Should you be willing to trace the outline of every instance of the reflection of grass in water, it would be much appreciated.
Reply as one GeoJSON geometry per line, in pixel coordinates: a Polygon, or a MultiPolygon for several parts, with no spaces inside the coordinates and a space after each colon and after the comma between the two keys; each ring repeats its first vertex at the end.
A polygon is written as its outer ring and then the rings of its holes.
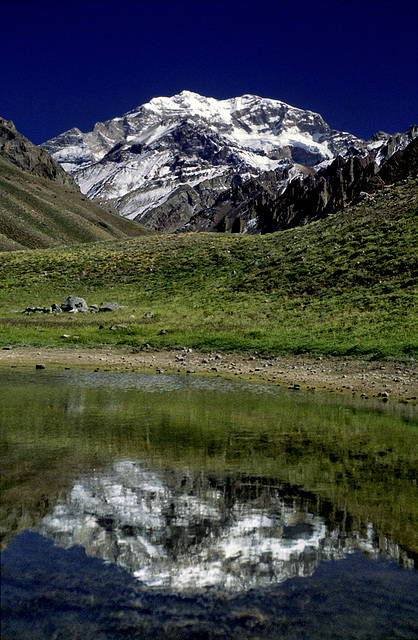
{"type": "MultiPolygon", "coordinates": [[[[371,520],[380,534],[389,537],[410,551],[418,552],[416,525],[418,510],[415,479],[417,460],[417,418],[389,412],[388,406],[374,412],[361,407],[322,402],[314,397],[259,394],[230,385],[227,393],[192,390],[147,393],[136,389],[124,390],[106,387],[72,386],[25,385],[8,387],[5,381],[0,402],[0,416],[4,421],[3,436],[12,446],[33,444],[36,453],[27,464],[28,487],[32,481],[34,492],[59,459],[64,460],[57,485],[68,486],[68,479],[84,468],[91,468],[89,461],[118,457],[141,458],[159,466],[194,469],[204,468],[222,474],[232,471],[270,477],[298,486],[332,502],[339,509],[362,521],[371,520]]],[[[3,467],[3,474],[11,479],[14,463],[3,467]]]]}
{"type": "Polygon", "coordinates": [[[0,442],[0,456],[2,471],[0,478],[0,531],[1,551],[11,539],[22,530],[36,525],[68,491],[79,474],[101,466],[101,461],[94,455],[78,452],[76,457],[73,450],[67,446],[58,446],[45,442],[39,447],[35,447],[28,437],[28,444],[11,440],[0,442]]]}

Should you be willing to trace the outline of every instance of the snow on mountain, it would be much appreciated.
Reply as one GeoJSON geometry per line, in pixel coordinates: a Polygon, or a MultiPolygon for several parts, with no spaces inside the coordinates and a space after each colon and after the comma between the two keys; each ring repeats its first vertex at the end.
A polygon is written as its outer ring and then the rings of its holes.
{"type": "Polygon", "coordinates": [[[366,143],[352,135],[330,129],[319,114],[293,107],[282,102],[250,95],[224,100],[209,98],[187,91],[171,97],[158,97],[118,118],[94,125],[94,130],[86,134],[74,128],[41,145],[73,176],[86,196],[111,201],[121,215],[138,220],[159,229],[159,208],[164,204],[165,230],[173,231],[185,224],[191,215],[211,204],[216,197],[230,186],[235,175],[255,176],[267,171],[286,170],[286,176],[295,175],[294,165],[312,166],[324,161],[330,161],[338,154],[344,155],[352,147],[364,149],[366,143]]]}
{"type": "Polygon", "coordinates": [[[195,482],[189,474],[188,479],[193,488],[185,488],[183,471],[175,475],[147,468],[138,461],[121,460],[105,472],[96,472],[77,481],[66,497],[40,523],[38,531],[66,549],[80,544],[88,555],[111,561],[129,571],[148,587],[171,588],[178,592],[214,587],[236,592],[259,586],[267,587],[293,577],[311,575],[321,560],[342,558],[357,549],[372,557],[386,556],[410,563],[392,541],[379,538],[369,522],[364,532],[329,529],[322,517],[301,507],[300,498],[295,494],[290,505],[279,486],[268,488],[258,494],[251,493],[251,498],[243,495],[231,499],[223,486],[215,487],[208,481],[202,485],[203,475],[195,482]]]}

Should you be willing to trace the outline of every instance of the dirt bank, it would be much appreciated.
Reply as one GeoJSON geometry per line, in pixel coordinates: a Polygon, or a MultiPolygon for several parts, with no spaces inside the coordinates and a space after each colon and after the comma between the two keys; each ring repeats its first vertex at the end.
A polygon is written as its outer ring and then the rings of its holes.
{"type": "Polygon", "coordinates": [[[403,363],[386,361],[368,361],[322,357],[292,356],[261,357],[239,353],[201,353],[189,349],[175,350],[148,350],[103,348],[91,349],[80,347],[68,348],[47,348],[17,347],[0,349],[0,366],[5,367],[46,365],[44,367],[63,368],[83,367],[102,370],[109,369],[144,371],[199,373],[258,381],[283,386],[333,392],[349,395],[371,397],[418,404],[418,362],[403,363]]]}

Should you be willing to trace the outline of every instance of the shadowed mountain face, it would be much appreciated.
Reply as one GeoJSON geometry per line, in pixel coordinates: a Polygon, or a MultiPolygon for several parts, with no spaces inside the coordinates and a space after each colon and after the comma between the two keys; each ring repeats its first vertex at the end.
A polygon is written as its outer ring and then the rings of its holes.
{"type": "Polygon", "coordinates": [[[48,179],[73,190],[78,191],[77,185],[71,176],[43,149],[38,147],[32,143],[16,130],[13,122],[0,118],[0,157],[26,172],[32,175],[48,179]]]}
{"type": "MultiPolygon", "coordinates": [[[[310,222],[323,218],[365,198],[373,199],[373,193],[387,185],[418,175],[418,148],[417,127],[412,127],[401,138],[402,142],[399,150],[387,155],[379,165],[375,153],[361,153],[344,158],[339,156],[326,166],[297,177],[290,181],[285,188],[281,188],[283,177],[277,170],[245,181],[238,180],[210,207],[201,215],[193,216],[181,231],[197,231],[208,230],[234,232],[261,233],[273,232],[304,225],[310,222]]],[[[385,150],[391,147],[388,143],[385,150]]]]}
{"type": "Polygon", "coordinates": [[[390,135],[379,131],[368,143],[348,133],[332,130],[319,114],[293,107],[282,102],[249,95],[220,101],[184,91],[170,98],[156,98],[121,117],[97,124],[91,132],[85,134],[75,127],[42,145],[74,178],[88,197],[112,203],[122,216],[138,220],[149,228],[170,233],[178,231],[224,231],[254,233],[277,230],[322,217],[356,198],[365,180],[376,174],[393,154],[405,148],[418,133],[414,126],[405,134],[390,135]],[[293,210],[301,194],[313,189],[314,193],[300,210],[293,210]],[[285,202],[279,200],[285,191],[285,202]]]}
{"type": "Polygon", "coordinates": [[[71,176],[44,150],[39,148],[17,132],[12,122],[0,118],[0,247],[2,251],[53,247],[59,245],[139,236],[147,232],[141,225],[122,218],[107,208],[90,201],[84,196],[71,176]]]}

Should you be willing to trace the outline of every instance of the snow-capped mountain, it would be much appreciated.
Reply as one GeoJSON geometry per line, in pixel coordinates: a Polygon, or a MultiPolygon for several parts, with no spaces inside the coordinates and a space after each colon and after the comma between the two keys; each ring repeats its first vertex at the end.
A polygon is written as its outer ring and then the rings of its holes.
{"type": "MultiPolygon", "coordinates": [[[[138,220],[153,228],[173,231],[185,225],[193,215],[213,205],[219,195],[230,187],[237,175],[242,179],[275,170],[282,187],[296,175],[312,172],[309,168],[348,153],[351,148],[365,149],[366,143],[350,134],[332,130],[319,114],[290,106],[282,102],[250,95],[224,100],[209,98],[184,90],[178,96],[156,98],[120,117],[95,125],[92,132],[84,133],[74,128],[41,145],[75,178],[84,194],[91,198],[111,201],[122,216],[138,220]]],[[[373,143],[377,150],[388,137],[384,134],[373,143]]]]}
{"type": "Polygon", "coordinates": [[[294,492],[273,482],[269,485],[248,477],[236,478],[234,491],[226,490],[227,479],[199,473],[194,476],[190,471],[170,472],[147,468],[140,461],[120,460],[105,472],[96,472],[77,481],[66,497],[42,520],[37,530],[65,548],[81,545],[88,555],[115,562],[133,574],[147,587],[170,588],[178,592],[214,587],[233,592],[272,585],[297,576],[310,576],[321,560],[340,559],[357,549],[374,558],[385,556],[412,566],[412,561],[390,540],[377,535],[371,522],[351,531],[346,525],[330,527],[315,508],[302,501],[295,487],[294,492]]]}

